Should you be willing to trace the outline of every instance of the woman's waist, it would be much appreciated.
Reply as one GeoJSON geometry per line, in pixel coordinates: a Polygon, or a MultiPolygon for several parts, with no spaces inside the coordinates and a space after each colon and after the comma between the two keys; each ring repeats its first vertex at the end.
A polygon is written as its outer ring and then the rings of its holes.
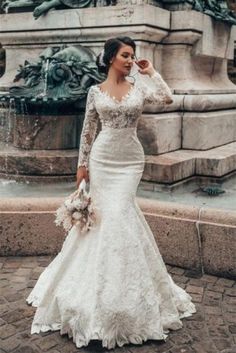
{"type": "Polygon", "coordinates": [[[142,145],[137,136],[137,132],[136,128],[127,128],[117,129],[106,127],[100,131],[96,139],[93,144],[91,153],[95,152],[99,154],[104,156],[104,158],[126,159],[128,160],[133,159],[138,160],[143,159],[144,153],[142,145]]]}
{"type": "Polygon", "coordinates": [[[104,133],[108,131],[113,134],[125,134],[136,133],[137,131],[137,126],[133,126],[119,127],[113,127],[105,125],[102,125],[101,132],[105,132],[104,133]]]}

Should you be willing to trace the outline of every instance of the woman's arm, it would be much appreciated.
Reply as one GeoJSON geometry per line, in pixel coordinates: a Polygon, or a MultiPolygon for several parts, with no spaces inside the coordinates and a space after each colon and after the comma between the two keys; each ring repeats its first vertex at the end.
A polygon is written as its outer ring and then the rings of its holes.
{"type": "Polygon", "coordinates": [[[152,64],[149,60],[143,59],[144,60],[136,61],[136,63],[139,67],[139,72],[144,75],[148,75],[150,77],[154,84],[154,88],[149,87],[147,84],[143,83],[142,82],[141,87],[144,99],[144,104],[160,104],[162,105],[167,104],[171,104],[173,101],[173,96],[171,91],[169,87],[160,74],[154,69],[152,64]]]}
{"type": "Polygon", "coordinates": [[[144,104],[161,104],[159,105],[171,104],[173,101],[173,96],[171,91],[169,87],[160,74],[156,71],[151,75],[149,75],[154,84],[154,88],[150,88],[149,86],[145,85],[146,86],[144,90],[144,104]]]}
{"type": "Polygon", "coordinates": [[[82,129],[80,141],[80,145],[78,163],[78,168],[83,166],[84,167],[88,170],[89,161],[89,157],[93,142],[95,138],[97,130],[98,124],[98,114],[95,107],[94,100],[94,94],[91,86],[88,92],[86,104],[85,116],[82,129]]]}

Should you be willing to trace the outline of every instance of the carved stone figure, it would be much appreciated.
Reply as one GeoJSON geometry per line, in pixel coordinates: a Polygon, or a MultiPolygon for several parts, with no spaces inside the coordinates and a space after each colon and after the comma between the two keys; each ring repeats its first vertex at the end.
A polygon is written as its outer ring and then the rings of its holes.
{"type": "Polygon", "coordinates": [[[162,0],[164,7],[173,6],[173,5],[182,4],[187,3],[185,4],[191,5],[194,10],[202,12],[215,18],[232,24],[236,24],[236,15],[233,11],[228,8],[228,4],[227,1],[223,0],[162,0]]]}
{"type": "MultiPolygon", "coordinates": [[[[82,8],[92,6],[90,5],[96,6],[97,4],[97,0],[3,0],[2,5],[3,10],[6,12],[11,8],[30,7],[28,6],[35,7],[35,8],[33,12],[33,15],[36,19],[42,15],[47,13],[50,9],[55,8],[61,7],[78,8],[82,8]]],[[[116,0],[106,0],[106,5],[116,5],[116,0]]]]}

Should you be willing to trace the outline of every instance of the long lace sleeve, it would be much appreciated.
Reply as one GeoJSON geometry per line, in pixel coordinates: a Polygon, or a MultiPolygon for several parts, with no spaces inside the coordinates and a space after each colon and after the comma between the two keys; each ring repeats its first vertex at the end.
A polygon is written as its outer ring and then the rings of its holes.
{"type": "Polygon", "coordinates": [[[142,89],[144,97],[144,104],[158,104],[162,105],[167,104],[171,104],[173,101],[173,96],[171,91],[169,87],[160,74],[159,74],[156,70],[152,76],[150,76],[150,77],[154,84],[154,87],[152,88],[147,85],[143,83],[142,84],[142,89]]]}
{"type": "Polygon", "coordinates": [[[98,114],[95,107],[94,100],[94,93],[91,87],[88,92],[86,104],[85,116],[82,129],[80,141],[80,145],[78,163],[78,167],[80,166],[84,166],[88,169],[89,160],[89,156],[92,145],[95,138],[98,127],[98,114]]]}

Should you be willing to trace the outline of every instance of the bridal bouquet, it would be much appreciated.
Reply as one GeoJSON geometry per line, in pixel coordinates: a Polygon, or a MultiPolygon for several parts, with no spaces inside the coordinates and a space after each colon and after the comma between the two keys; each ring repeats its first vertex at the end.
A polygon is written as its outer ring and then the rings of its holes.
{"type": "Polygon", "coordinates": [[[86,184],[84,179],[83,179],[78,189],[73,193],[66,198],[61,206],[57,209],[55,222],[57,226],[62,225],[67,232],[75,225],[80,229],[82,233],[84,233],[89,230],[92,226],[95,220],[94,210],[93,207],[90,195],[86,190],[86,184]]]}

